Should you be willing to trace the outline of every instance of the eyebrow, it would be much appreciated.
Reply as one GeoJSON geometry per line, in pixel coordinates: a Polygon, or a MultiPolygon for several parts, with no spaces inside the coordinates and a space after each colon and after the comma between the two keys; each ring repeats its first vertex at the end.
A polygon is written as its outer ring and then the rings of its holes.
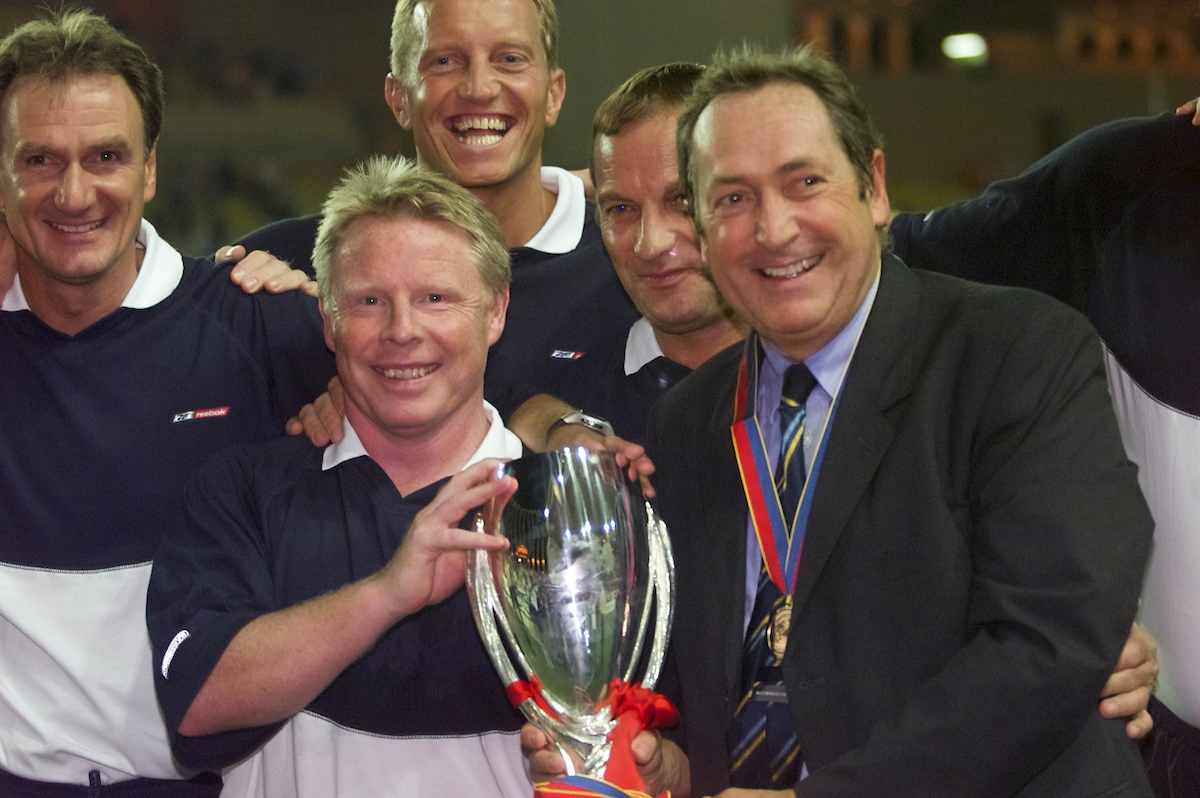
{"type": "MultiPolygon", "coordinates": [[[[45,153],[60,155],[63,151],[58,147],[47,143],[31,142],[23,142],[14,149],[14,156],[19,159],[34,154],[45,153]]],[[[132,152],[135,148],[125,137],[114,137],[89,145],[86,151],[91,152],[111,150],[120,150],[132,152]]]]}
{"type": "MultiPolygon", "coordinates": [[[[800,170],[815,168],[816,163],[812,158],[801,157],[788,162],[775,169],[773,175],[783,175],[800,170]]],[[[748,179],[740,175],[720,175],[712,177],[712,186],[735,185],[749,183],[748,179]]]]}

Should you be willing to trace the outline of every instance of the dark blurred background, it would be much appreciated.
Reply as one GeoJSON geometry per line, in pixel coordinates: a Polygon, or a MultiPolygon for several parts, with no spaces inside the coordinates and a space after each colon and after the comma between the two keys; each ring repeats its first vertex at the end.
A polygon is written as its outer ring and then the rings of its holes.
{"type": "MultiPolygon", "coordinates": [[[[716,47],[754,40],[772,46],[804,40],[819,43],[850,71],[887,139],[889,185],[894,206],[917,211],[973,194],[992,180],[1015,173],[1073,135],[1110,118],[1167,112],[1200,93],[1200,2],[1193,0],[558,0],[569,89],[564,113],[547,139],[545,163],[577,169],[587,165],[590,115],[603,97],[636,69],[669,60],[705,60],[716,47]]],[[[341,169],[372,152],[411,154],[411,139],[399,129],[382,99],[393,0],[255,0],[239,3],[208,0],[97,0],[83,4],[107,16],[150,52],[166,71],[168,94],[165,130],[159,146],[159,192],[146,214],[166,237],[187,253],[204,254],[273,219],[314,212],[341,169]]],[[[0,0],[0,27],[5,31],[37,14],[35,3],[0,0]]]]}

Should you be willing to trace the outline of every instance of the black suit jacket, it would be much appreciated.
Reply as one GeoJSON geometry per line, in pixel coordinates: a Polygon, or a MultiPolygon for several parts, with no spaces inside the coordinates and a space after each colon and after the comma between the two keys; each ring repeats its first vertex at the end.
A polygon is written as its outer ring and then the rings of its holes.
{"type": "MultiPolygon", "coordinates": [[[[1079,315],[1051,299],[1023,290],[987,287],[910,269],[885,257],[877,297],[848,374],[816,491],[798,578],[784,674],[809,777],[797,786],[797,795],[1148,795],[1140,762],[1119,721],[1104,721],[1097,712],[1098,693],[1117,660],[1135,611],[1153,526],[1118,436],[1095,333],[1079,315]]],[[[703,366],[659,401],[651,418],[650,449],[658,468],[659,505],[676,549],[678,611],[665,687],[679,703],[684,724],[679,739],[691,757],[695,794],[712,794],[727,785],[726,727],[735,702],[743,634],[746,510],[730,436],[738,346],[703,366]]]]}

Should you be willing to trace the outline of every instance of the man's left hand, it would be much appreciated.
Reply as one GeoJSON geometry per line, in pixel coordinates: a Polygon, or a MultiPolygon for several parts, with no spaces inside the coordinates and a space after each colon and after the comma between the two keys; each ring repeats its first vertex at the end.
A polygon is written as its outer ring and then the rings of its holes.
{"type": "Polygon", "coordinates": [[[646,454],[644,447],[614,435],[610,436],[602,436],[596,432],[577,424],[565,424],[560,426],[547,436],[547,450],[552,451],[563,448],[583,447],[591,451],[611,451],[617,453],[617,462],[623,468],[628,467],[629,479],[640,479],[644,495],[648,498],[652,498],[656,495],[648,477],[655,472],[655,465],[646,454]]]}
{"type": "Polygon", "coordinates": [[[245,248],[240,245],[220,248],[214,258],[219,263],[233,262],[238,264],[230,273],[231,280],[248,294],[252,294],[264,288],[268,293],[282,293],[298,289],[310,296],[317,297],[317,284],[304,271],[292,269],[289,264],[264,251],[256,250],[247,254],[245,248]]]}
{"type": "Polygon", "coordinates": [[[1139,624],[1134,623],[1115,670],[1106,683],[1101,693],[1100,714],[1107,718],[1127,717],[1126,733],[1129,738],[1136,740],[1145,736],[1152,730],[1153,722],[1147,710],[1149,698],[1156,684],[1158,675],[1157,644],[1153,637],[1139,624]]]}
{"type": "Polygon", "coordinates": [[[1193,126],[1200,126],[1200,98],[1188,101],[1176,109],[1176,114],[1184,116],[1192,116],[1192,122],[1193,126]]]}

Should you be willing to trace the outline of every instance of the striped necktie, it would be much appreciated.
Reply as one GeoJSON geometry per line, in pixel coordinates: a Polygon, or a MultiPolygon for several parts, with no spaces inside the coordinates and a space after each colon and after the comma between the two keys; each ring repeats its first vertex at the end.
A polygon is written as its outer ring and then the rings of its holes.
{"type": "MultiPolygon", "coordinates": [[[[798,741],[782,682],[781,664],[772,652],[767,640],[769,625],[785,598],[763,568],[760,574],[755,602],[747,632],[743,655],[741,700],[735,712],[729,735],[731,786],[749,789],[785,789],[794,786],[799,776],[800,759],[798,741]]],[[[797,363],[785,372],[780,408],[780,454],[775,473],[775,481],[787,523],[793,522],[806,477],[802,440],[805,426],[805,402],[817,381],[803,363],[797,363]]]]}
{"type": "Polygon", "coordinates": [[[802,442],[805,429],[806,413],[805,404],[809,395],[818,382],[803,362],[790,366],[785,372],[780,405],[780,456],[775,472],[775,482],[782,506],[785,523],[792,525],[799,504],[806,476],[804,454],[802,442]]]}

